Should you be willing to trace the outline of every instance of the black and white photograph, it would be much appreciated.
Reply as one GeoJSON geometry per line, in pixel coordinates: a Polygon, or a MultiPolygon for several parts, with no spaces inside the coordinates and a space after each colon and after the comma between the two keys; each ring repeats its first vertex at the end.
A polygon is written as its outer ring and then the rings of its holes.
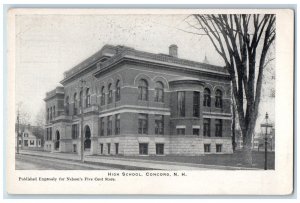
{"type": "MultiPolygon", "coordinates": [[[[279,50],[278,29],[281,16],[293,18],[290,11],[286,13],[279,10],[212,10],[211,12],[198,10],[185,12],[179,11],[155,11],[143,10],[121,11],[112,9],[88,11],[84,10],[66,10],[11,9],[13,52],[13,101],[11,105],[13,128],[10,132],[11,169],[19,174],[17,180],[23,182],[30,181],[29,173],[35,171],[42,174],[44,170],[48,174],[63,172],[89,171],[105,173],[106,178],[116,179],[130,176],[136,178],[157,177],[172,178],[188,176],[191,180],[193,173],[217,173],[230,174],[243,172],[259,174],[282,172],[281,167],[289,167],[282,162],[275,161],[285,155],[287,162],[293,159],[289,150],[286,154],[281,149],[288,146],[278,142],[281,138],[292,142],[292,134],[284,135],[278,133],[278,119],[289,121],[293,118],[282,117],[275,107],[278,103],[279,88],[285,86],[278,82],[278,70],[284,68],[278,57],[279,50]]],[[[43,181],[42,177],[37,177],[35,181],[43,181]]],[[[198,193],[195,189],[191,193],[198,193]]]]}

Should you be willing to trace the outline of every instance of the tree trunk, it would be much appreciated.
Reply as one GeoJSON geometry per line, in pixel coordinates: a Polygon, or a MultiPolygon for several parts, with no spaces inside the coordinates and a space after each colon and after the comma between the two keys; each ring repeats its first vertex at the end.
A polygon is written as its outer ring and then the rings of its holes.
{"type": "Polygon", "coordinates": [[[236,111],[234,101],[233,95],[232,97],[232,116],[233,114],[232,119],[232,143],[233,153],[236,149],[236,137],[235,133],[236,123],[236,111]]]}

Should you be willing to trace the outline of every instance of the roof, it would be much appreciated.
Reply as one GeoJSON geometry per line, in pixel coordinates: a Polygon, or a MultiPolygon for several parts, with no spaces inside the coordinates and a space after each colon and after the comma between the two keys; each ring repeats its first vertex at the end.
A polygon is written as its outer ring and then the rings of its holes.
{"type": "Polygon", "coordinates": [[[136,50],[133,48],[125,46],[120,46],[106,45],[97,52],[80,63],[68,71],[64,72],[64,78],[60,83],[64,84],[71,79],[77,75],[83,73],[83,71],[89,71],[97,69],[94,75],[111,66],[125,59],[129,60],[128,59],[136,61],[143,61],[152,62],[158,64],[172,66],[175,68],[180,68],[184,67],[193,70],[198,70],[210,73],[225,75],[229,75],[225,67],[208,64],[189,60],[183,59],[169,55],[165,54],[157,54],[136,50]]]}

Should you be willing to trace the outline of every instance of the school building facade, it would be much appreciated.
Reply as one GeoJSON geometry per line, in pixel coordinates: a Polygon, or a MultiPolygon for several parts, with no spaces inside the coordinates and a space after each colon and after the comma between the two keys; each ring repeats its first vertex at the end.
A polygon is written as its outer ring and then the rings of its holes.
{"type": "Polygon", "coordinates": [[[187,155],[195,156],[212,153],[232,153],[231,126],[232,121],[231,102],[231,84],[229,75],[224,67],[207,64],[178,58],[178,47],[174,45],[169,46],[169,54],[155,54],[136,50],[130,47],[105,45],[102,49],[70,70],[64,73],[64,79],[60,82],[62,85],[47,93],[45,99],[47,115],[45,133],[45,139],[44,150],[51,151],[80,153],[81,141],[81,118],[83,118],[83,125],[84,147],[85,154],[114,155],[187,155]]]}

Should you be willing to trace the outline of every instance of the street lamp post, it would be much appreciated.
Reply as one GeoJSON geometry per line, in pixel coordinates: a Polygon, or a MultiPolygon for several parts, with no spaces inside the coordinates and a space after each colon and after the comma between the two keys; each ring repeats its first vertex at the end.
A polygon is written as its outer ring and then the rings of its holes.
{"type": "MultiPolygon", "coordinates": [[[[81,113],[80,112],[81,120],[81,149],[80,153],[81,157],[81,162],[84,162],[84,141],[83,132],[84,134],[83,129],[83,103],[82,105],[83,98],[80,98],[79,101],[80,105],[80,109],[81,113]]],[[[86,82],[85,80],[81,79],[80,82],[80,86],[81,96],[79,93],[79,97],[82,97],[83,95],[83,88],[86,82]]]]}
{"type": "Polygon", "coordinates": [[[265,117],[266,123],[262,124],[261,125],[262,128],[265,128],[264,144],[265,146],[265,157],[264,170],[267,170],[267,151],[268,137],[267,138],[268,132],[268,128],[271,127],[272,127],[272,125],[268,123],[268,113],[266,113],[265,117]]]}

